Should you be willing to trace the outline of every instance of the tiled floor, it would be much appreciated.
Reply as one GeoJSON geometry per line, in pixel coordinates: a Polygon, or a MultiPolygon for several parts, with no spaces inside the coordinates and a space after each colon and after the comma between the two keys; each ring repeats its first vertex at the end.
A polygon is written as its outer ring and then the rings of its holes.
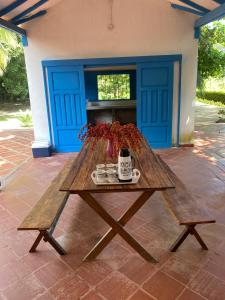
{"type": "MultiPolygon", "coordinates": [[[[61,257],[47,244],[41,242],[37,252],[33,254],[27,253],[37,233],[33,232],[17,232],[16,228],[47,187],[52,178],[57,174],[65,162],[72,154],[56,155],[49,158],[30,160],[17,170],[12,180],[4,191],[0,192],[0,300],[20,300],[77,299],[94,300],[98,299],[113,300],[121,300],[125,299],[138,300],[156,299],[163,300],[199,300],[203,299],[216,300],[225,300],[225,167],[223,151],[225,145],[223,132],[219,132],[218,128],[224,125],[214,125],[210,117],[208,121],[204,118],[207,114],[201,106],[197,112],[196,135],[196,148],[188,148],[172,149],[160,152],[163,158],[183,181],[196,198],[216,217],[216,224],[198,226],[199,231],[211,250],[207,251],[202,251],[196,241],[190,236],[176,253],[171,253],[167,250],[182,229],[176,223],[169,213],[159,193],[154,195],[134,217],[128,224],[127,228],[151,254],[160,261],[156,266],[146,262],[133,251],[118,235],[99,256],[97,260],[90,262],[82,262],[82,259],[109,227],[77,196],[71,196],[62,214],[54,234],[57,239],[68,252],[67,256],[61,257]]],[[[10,131],[4,135],[4,146],[0,144],[0,157],[8,159],[17,156],[19,152],[27,158],[30,142],[33,138],[31,133],[27,131],[15,140],[15,132],[10,131]],[[2,151],[7,142],[14,153],[2,151]]],[[[117,219],[136,198],[138,193],[128,194],[98,195],[99,202],[117,219]]]]}
{"type": "Polygon", "coordinates": [[[28,160],[32,157],[31,147],[31,143],[33,140],[33,129],[8,129],[6,130],[0,130],[0,179],[9,175],[13,172],[23,163],[28,160]]]}
{"type": "Polygon", "coordinates": [[[207,154],[207,156],[211,157],[211,160],[215,160],[220,161],[221,166],[225,166],[225,123],[216,123],[216,120],[218,120],[218,112],[219,108],[211,105],[206,105],[202,103],[198,103],[195,107],[195,145],[197,146],[198,150],[203,152],[207,154]]]}
{"type": "MultiPolygon", "coordinates": [[[[199,231],[209,247],[209,251],[202,251],[191,235],[176,253],[171,253],[167,250],[182,229],[176,223],[168,211],[159,193],[155,194],[133,218],[126,227],[154,257],[160,261],[155,266],[145,261],[135,253],[118,235],[99,256],[97,260],[90,262],[82,262],[82,259],[109,227],[77,196],[71,196],[61,216],[55,232],[57,239],[69,253],[62,258],[47,244],[41,242],[37,252],[32,254],[28,253],[29,248],[34,240],[36,232],[17,232],[16,227],[45,190],[51,180],[59,171],[70,155],[58,155],[48,158],[31,160],[22,166],[4,191],[0,193],[0,299],[24,300],[41,299],[86,299],[99,299],[118,300],[122,299],[141,300],[153,299],[166,300],[174,299],[185,300],[199,300],[203,299],[218,300],[225,300],[225,220],[225,176],[218,162],[197,148],[180,148],[160,152],[165,160],[185,183],[194,196],[215,215],[218,223],[198,226],[199,231]]],[[[101,195],[96,196],[102,204],[116,219],[136,197],[137,193],[125,194],[101,195]]]]}

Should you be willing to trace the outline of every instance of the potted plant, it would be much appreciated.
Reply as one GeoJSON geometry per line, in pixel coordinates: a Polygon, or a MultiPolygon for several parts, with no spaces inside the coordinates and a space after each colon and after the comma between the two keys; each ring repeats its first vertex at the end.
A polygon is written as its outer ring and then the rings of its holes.
{"type": "Polygon", "coordinates": [[[87,144],[91,144],[91,150],[94,150],[95,146],[99,140],[105,140],[108,142],[107,149],[107,154],[112,158],[117,157],[119,152],[121,148],[129,148],[135,150],[139,148],[142,136],[138,129],[134,124],[130,124],[122,125],[117,121],[111,123],[99,123],[95,125],[88,124],[81,128],[79,135],[79,139],[83,142],[87,144]]]}

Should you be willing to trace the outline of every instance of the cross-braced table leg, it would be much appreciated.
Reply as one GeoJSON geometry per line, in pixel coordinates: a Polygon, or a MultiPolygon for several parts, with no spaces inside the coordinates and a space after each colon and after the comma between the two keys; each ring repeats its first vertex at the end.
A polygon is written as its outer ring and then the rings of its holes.
{"type": "Polygon", "coordinates": [[[99,242],[89,253],[84,259],[92,259],[96,257],[106,246],[113,238],[117,233],[132,247],[144,258],[149,261],[156,263],[157,261],[137,242],[123,227],[131,218],[142,206],[149,198],[155,191],[151,191],[149,192],[144,192],[134,203],[123,215],[118,221],[114,220],[109,214],[95,199],[90,193],[86,192],[81,192],[80,195],[86,203],[102,217],[105,221],[107,223],[112,227],[104,236],[99,242]]]}
{"type": "Polygon", "coordinates": [[[208,250],[208,248],[202,239],[199,234],[196,230],[195,228],[196,224],[192,224],[190,225],[186,225],[186,229],[182,232],[173,245],[171,246],[170,250],[171,252],[175,252],[177,250],[187,237],[190,234],[194,235],[197,240],[200,244],[201,246],[204,250],[208,250]]]}

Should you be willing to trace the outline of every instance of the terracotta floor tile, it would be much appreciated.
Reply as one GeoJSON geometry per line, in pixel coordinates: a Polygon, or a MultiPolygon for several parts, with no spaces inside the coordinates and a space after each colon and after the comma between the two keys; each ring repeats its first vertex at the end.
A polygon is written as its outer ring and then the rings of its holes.
{"type": "MultiPolygon", "coordinates": [[[[147,263],[121,238],[117,235],[95,260],[86,264],[81,261],[107,230],[108,226],[77,196],[71,196],[61,216],[55,232],[57,239],[67,251],[67,255],[60,257],[47,243],[41,242],[36,253],[29,254],[29,249],[36,237],[37,232],[17,232],[16,228],[26,213],[38,200],[51,181],[57,174],[69,157],[77,154],[57,154],[47,158],[31,159],[17,170],[4,191],[0,193],[0,275],[3,279],[0,283],[4,289],[4,300],[14,298],[21,290],[21,295],[30,300],[36,299],[43,300],[59,298],[64,299],[75,299],[80,297],[86,299],[146,299],[165,299],[200,300],[200,291],[203,298],[223,300],[224,286],[224,272],[222,263],[225,259],[224,226],[225,205],[224,200],[225,185],[225,168],[213,163],[205,153],[193,152],[198,148],[160,150],[161,155],[186,185],[203,206],[218,217],[217,223],[204,226],[196,226],[209,246],[209,251],[202,251],[194,238],[190,236],[176,253],[171,253],[167,250],[182,229],[174,220],[166,208],[160,194],[156,193],[129,222],[127,228],[154,257],[160,261],[155,266],[147,263]],[[197,272],[199,267],[204,269],[200,271],[209,275],[201,277],[197,272]],[[189,287],[183,286],[182,282],[188,283],[189,287]],[[18,258],[22,263],[16,265],[18,258]],[[145,289],[141,288],[138,284],[143,284],[145,289]],[[13,269],[18,270],[12,274],[13,269]]],[[[131,204],[137,198],[139,193],[115,193],[104,195],[97,195],[98,201],[116,217],[120,216],[131,204]]],[[[5,163],[11,157],[11,163],[16,164],[20,159],[19,148],[29,155],[23,153],[24,159],[30,156],[30,145],[20,146],[32,140],[32,136],[26,137],[27,133],[23,137],[15,138],[14,142],[4,142],[5,146],[10,147],[11,151],[2,146],[0,149],[3,153],[5,163]]]]}
{"type": "MultiPolygon", "coordinates": [[[[151,300],[156,299],[152,297],[148,294],[140,290],[139,290],[130,298],[128,299],[131,300],[151,300]]],[[[191,300],[190,298],[189,300],[191,300]]]]}
{"type": "Polygon", "coordinates": [[[89,291],[91,292],[89,292],[84,296],[80,298],[83,300],[102,300],[103,298],[95,292],[93,291],[89,291]]]}
{"type": "Polygon", "coordinates": [[[17,257],[11,249],[3,246],[2,247],[0,243],[0,265],[1,267],[12,262],[16,261],[18,259],[17,257]]]}
{"type": "Polygon", "coordinates": [[[174,238],[176,239],[176,235],[175,237],[174,234],[169,231],[167,231],[158,226],[152,224],[151,227],[150,227],[145,224],[136,230],[135,233],[141,238],[140,242],[143,244],[147,244],[153,247],[168,249],[171,244],[172,243],[174,238]]]}
{"type": "Polygon", "coordinates": [[[188,289],[186,289],[178,299],[181,300],[202,300],[206,298],[203,298],[199,295],[193,292],[188,289]]]}
{"type": "Polygon", "coordinates": [[[27,276],[26,280],[22,280],[17,282],[5,290],[3,292],[4,298],[5,296],[7,300],[13,300],[17,299],[26,300],[30,300],[34,298],[43,293],[44,293],[45,289],[35,277],[36,276],[32,275],[28,277],[27,276]]]}
{"type": "Polygon", "coordinates": [[[199,269],[197,266],[187,262],[183,261],[177,259],[172,257],[172,258],[168,260],[162,269],[162,271],[166,273],[179,281],[185,284],[187,284],[190,280],[196,274],[199,269]]]}
{"type": "MultiPolygon", "coordinates": [[[[50,252],[46,248],[46,247],[42,247],[42,244],[39,244],[38,249],[39,250],[33,253],[28,253],[22,258],[25,263],[34,271],[48,264],[48,263],[57,259],[57,255],[53,248],[50,252]]],[[[45,246],[45,243],[43,241],[44,245],[45,246]]]]}
{"type": "Polygon", "coordinates": [[[54,300],[55,298],[48,292],[46,292],[36,298],[34,299],[37,300],[54,300]]]}
{"type": "Polygon", "coordinates": [[[173,300],[181,293],[184,288],[184,286],[175,280],[171,278],[165,274],[161,272],[158,272],[143,285],[143,288],[149,293],[153,296],[160,300],[173,300]]]}
{"type": "Polygon", "coordinates": [[[81,266],[76,270],[76,274],[91,285],[96,285],[112,272],[112,270],[108,265],[103,262],[99,261],[93,261],[89,262],[83,262],[81,266]]]}
{"type": "Polygon", "coordinates": [[[50,288],[51,287],[60,279],[64,277],[69,273],[71,272],[70,268],[66,266],[63,262],[58,259],[55,260],[42,267],[34,273],[35,275],[39,280],[46,288],[50,288]]]}
{"type": "Polygon", "coordinates": [[[50,289],[50,293],[58,300],[71,299],[76,300],[80,299],[80,297],[88,292],[89,288],[87,284],[77,276],[72,273],[67,275],[67,276],[60,280],[50,289]]]}
{"type": "Polygon", "coordinates": [[[126,299],[134,293],[137,288],[137,286],[125,276],[118,272],[116,272],[109,276],[96,288],[99,293],[109,300],[113,300],[117,299],[124,300],[126,299]]]}
{"type": "Polygon", "coordinates": [[[207,272],[202,270],[197,275],[189,284],[189,287],[194,291],[210,300],[224,300],[225,298],[225,284],[214,276],[207,272]]]}
{"type": "Polygon", "coordinates": [[[31,246],[33,241],[31,237],[32,236],[30,232],[18,232],[15,227],[13,230],[7,232],[2,236],[2,240],[4,244],[15,252],[17,256],[21,257],[27,254],[31,246]]]}
{"type": "Polygon", "coordinates": [[[11,285],[18,280],[17,274],[15,273],[13,269],[7,267],[7,265],[0,268],[0,290],[4,290],[5,289],[11,285]]]}
{"type": "Polygon", "coordinates": [[[15,171],[18,166],[26,161],[32,157],[31,144],[33,138],[33,130],[31,129],[25,130],[27,129],[20,129],[16,131],[12,130],[5,130],[0,132],[0,164],[1,168],[0,172],[0,176],[8,176],[10,173],[15,171]]]}
{"type": "Polygon", "coordinates": [[[225,264],[222,263],[218,264],[214,263],[211,259],[210,261],[208,261],[204,267],[204,271],[205,270],[214,275],[225,282],[225,264]]]}
{"type": "Polygon", "coordinates": [[[190,249],[190,247],[182,248],[180,248],[177,252],[173,253],[173,255],[176,259],[177,258],[182,261],[183,260],[190,263],[198,266],[202,266],[209,258],[211,254],[211,249],[208,250],[210,251],[203,251],[203,250],[199,248],[193,247],[193,243],[190,249]]]}
{"type": "Polygon", "coordinates": [[[138,256],[132,256],[119,270],[119,271],[138,284],[140,284],[142,283],[149,278],[150,274],[151,276],[155,270],[155,266],[152,264],[148,262],[147,262],[142,258],[138,256]]]}
{"type": "Polygon", "coordinates": [[[31,274],[32,270],[31,269],[22,259],[15,261],[1,267],[0,268],[0,290],[2,290],[6,288],[11,285],[18,280],[19,280],[30,274],[31,274]]]}

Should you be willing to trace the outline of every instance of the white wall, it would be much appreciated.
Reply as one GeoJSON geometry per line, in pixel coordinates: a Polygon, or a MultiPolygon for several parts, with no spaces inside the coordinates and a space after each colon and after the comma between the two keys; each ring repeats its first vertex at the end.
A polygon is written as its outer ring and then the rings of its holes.
{"type": "Polygon", "coordinates": [[[112,57],[121,56],[131,56],[177,54],[183,54],[181,122],[181,142],[190,143],[193,130],[193,114],[192,103],[194,99],[197,67],[197,42],[194,38],[193,25],[196,17],[190,14],[180,12],[171,8],[168,0],[114,0],[113,15],[114,27],[111,31],[107,28],[110,20],[109,0],[64,0],[48,10],[46,15],[29,23],[27,27],[29,45],[25,49],[31,103],[33,115],[36,141],[49,141],[48,126],[41,61],[45,59],[112,57]]]}

